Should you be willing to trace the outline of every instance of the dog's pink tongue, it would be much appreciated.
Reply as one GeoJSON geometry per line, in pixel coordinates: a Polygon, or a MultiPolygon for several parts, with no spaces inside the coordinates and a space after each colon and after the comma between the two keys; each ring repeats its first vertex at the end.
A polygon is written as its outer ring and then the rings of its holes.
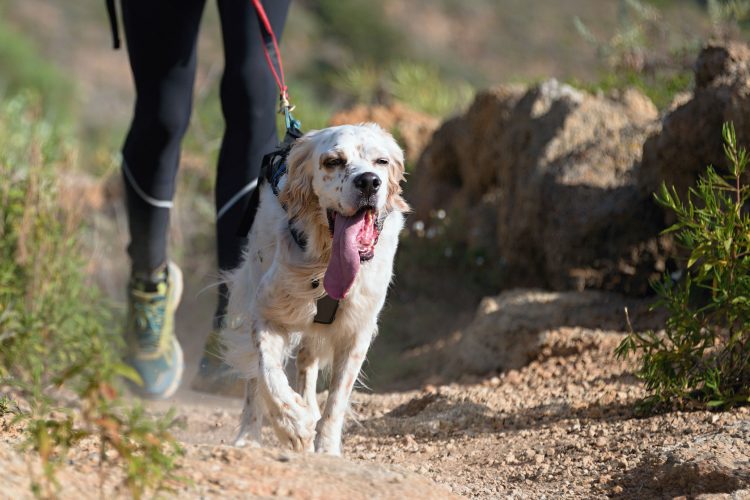
{"type": "Polygon", "coordinates": [[[334,223],[333,245],[331,257],[324,278],[324,287],[329,296],[338,300],[343,299],[351,287],[360,267],[360,258],[358,247],[357,238],[365,222],[366,211],[361,211],[353,216],[347,217],[336,213],[334,223]]]}

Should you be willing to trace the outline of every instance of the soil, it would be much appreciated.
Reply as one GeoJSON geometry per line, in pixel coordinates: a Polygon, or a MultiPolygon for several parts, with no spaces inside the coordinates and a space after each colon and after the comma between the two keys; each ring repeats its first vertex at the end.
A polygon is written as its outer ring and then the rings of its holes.
{"type": "MultiPolygon", "coordinates": [[[[229,445],[238,421],[241,401],[202,395],[185,390],[174,400],[150,405],[151,411],[160,412],[174,404],[185,426],[175,434],[185,444],[186,454],[180,461],[180,472],[192,484],[178,484],[173,495],[186,498],[277,496],[300,498],[369,498],[450,497],[456,495],[475,498],[666,498],[712,494],[719,498],[750,498],[750,461],[750,408],[741,408],[722,413],[674,411],[642,417],[636,413],[635,404],[645,393],[642,385],[633,375],[629,362],[616,359],[612,352],[622,337],[622,333],[563,327],[551,333],[540,357],[521,369],[459,383],[382,394],[354,393],[352,419],[345,434],[344,459],[298,454],[270,447],[276,442],[268,430],[265,449],[238,449],[229,445]]],[[[100,479],[92,446],[75,449],[62,476],[62,498],[97,496],[100,479]]],[[[7,424],[0,436],[0,460],[5,493],[15,497],[29,496],[27,466],[21,454],[13,449],[19,438],[7,424]]],[[[105,471],[105,491],[119,496],[117,473],[105,471]]]]}
{"type": "MultiPolygon", "coordinates": [[[[172,485],[176,491],[165,496],[188,498],[292,497],[297,498],[434,498],[462,496],[476,498],[640,498],[716,496],[750,499],[750,410],[745,407],[722,413],[673,411],[643,417],[636,413],[635,404],[646,392],[634,375],[632,363],[615,359],[613,352],[623,333],[579,328],[553,328],[547,336],[547,345],[527,366],[497,374],[459,378],[460,382],[431,376],[442,356],[433,356],[457,329],[469,324],[480,297],[498,290],[486,290],[468,278],[466,270],[444,271],[441,267],[412,269],[418,280],[406,275],[410,262],[434,262],[434,254],[415,254],[400,263],[396,283],[366,369],[378,393],[361,390],[353,396],[353,416],[344,437],[344,458],[300,455],[273,447],[275,440],[267,431],[267,449],[237,449],[230,445],[240,414],[240,400],[201,395],[184,389],[173,400],[148,406],[157,414],[174,405],[184,426],[175,433],[186,449],[178,473],[189,481],[172,485]],[[459,297],[444,294],[444,290],[462,290],[459,297]]],[[[68,30],[85,42],[68,51],[67,24],[40,0],[8,3],[9,14],[30,32],[40,33],[40,46],[65,67],[72,68],[84,83],[84,113],[89,129],[100,129],[104,120],[123,125],[129,114],[130,90],[125,55],[112,56],[104,17],[87,31],[68,30]],[[43,30],[31,30],[40,19],[48,20],[43,30]]],[[[206,278],[189,283],[177,325],[189,360],[198,358],[213,310],[213,261],[204,254],[183,264],[189,276],[206,278]]],[[[60,498],[126,497],[118,471],[99,468],[95,447],[90,442],[73,449],[60,475],[60,498]]],[[[119,204],[97,241],[91,260],[104,290],[115,299],[122,298],[124,279],[124,215],[119,204]]],[[[4,416],[0,422],[0,498],[30,498],[29,469],[38,470],[31,456],[19,451],[20,429],[4,416]]],[[[174,226],[180,230],[178,243],[194,242],[188,228],[195,221],[178,210],[174,226]]],[[[214,64],[200,69],[198,86],[216,76],[214,64]]],[[[67,13],[97,16],[84,7],[67,13]]],[[[404,246],[400,256],[416,248],[404,246]]],[[[208,53],[221,49],[208,45],[208,53]]],[[[201,202],[191,199],[184,207],[201,202]]]]}

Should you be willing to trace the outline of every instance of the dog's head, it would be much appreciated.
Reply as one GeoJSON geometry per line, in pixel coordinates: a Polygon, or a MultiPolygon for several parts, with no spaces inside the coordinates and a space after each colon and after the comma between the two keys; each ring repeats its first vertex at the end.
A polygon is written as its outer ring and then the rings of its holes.
{"type": "Polygon", "coordinates": [[[409,207],[402,197],[400,183],[404,178],[404,165],[403,152],[391,135],[374,124],[346,125],[310,132],[297,141],[290,153],[288,164],[288,175],[279,195],[280,200],[287,208],[290,219],[302,224],[305,231],[315,230],[324,231],[332,241],[331,255],[324,283],[329,294],[335,298],[343,298],[351,285],[361,262],[372,259],[376,250],[376,245],[383,220],[392,211],[408,211],[409,207]]]}

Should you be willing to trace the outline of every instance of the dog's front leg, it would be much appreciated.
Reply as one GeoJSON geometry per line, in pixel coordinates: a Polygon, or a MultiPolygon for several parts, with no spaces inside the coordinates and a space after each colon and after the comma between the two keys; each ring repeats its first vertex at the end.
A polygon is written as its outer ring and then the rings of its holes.
{"type": "MultiPolygon", "coordinates": [[[[351,393],[355,382],[359,374],[372,338],[372,333],[358,335],[353,345],[336,348],[334,352],[333,373],[328,397],[322,418],[318,421],[315,443],[315,452],[336,455],[341,455],[341,435],[351,393]]],[[[370,330],[374,331],[375,327],[370,330]]]]}
{"type": "Polygon", "coordinates": [[[285,352],[285,339],[283,335],[272,331],[265,325],[259,325],[253,332],[258,353],[259,369],[259,391],[265,400],[269,418],[277,436],[282,443],[290,445],[295,451],[312,451],[316,420],[300,395],[294,392],[290,386],[283,367],[285,352]]]}
{"type": "Polygon", "coordinates": [[[317,422],[321,417],[317,399],[317,382],[319,367],[319,361],[310,347],[303,344],[299,350],[297,356],[297,392],[302,395],[307,405],[317,422]]]}
{"type": "Polygon", "coordinates": [[[239,432],[234,442],[235,446],[241,447],[245,446],[249,443],[258,446],[262,444],[262,432],[263,411],[261,398],[258,392],[258,379],[252,378],[247,381],[245,393],[245,398],[242,413],[239,432]]]}

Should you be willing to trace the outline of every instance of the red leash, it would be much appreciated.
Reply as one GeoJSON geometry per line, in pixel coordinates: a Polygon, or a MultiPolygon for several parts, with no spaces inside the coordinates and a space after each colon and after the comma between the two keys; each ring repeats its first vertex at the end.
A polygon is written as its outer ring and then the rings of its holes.
{"type": "Polygon", "coordinates": [[[251,0],[256,11],[261,29],[261,37],[263,41],[263,47],[265,58],[279,89],[280,95],[280,112],[283,112],[285,108],[289,111],[291,111],[289,102],[288,89],[286,85],[281,54],[279,49],[278,42],[264,8],[260,0],[251,0]]]}
{"type": "MultiPolygon", "coordinates": [[[[282,60],[277,39],[271,25],[264,8],[260,0],[251,0],[258,18],[261,30],[261,36],[263,43],[264,54],[268,65],[279,89],[280,95],[280,113],[284,113],[288,115],[287,120],[287,128],[290,128],[290,112],[294,108],[290,106],[287,86],[286,86],[282,60]]],[[[114,48],[117,49],[120,47],[120,39],[115,0],[106,0],[106,5],[112,33],[114,48]]]]}

